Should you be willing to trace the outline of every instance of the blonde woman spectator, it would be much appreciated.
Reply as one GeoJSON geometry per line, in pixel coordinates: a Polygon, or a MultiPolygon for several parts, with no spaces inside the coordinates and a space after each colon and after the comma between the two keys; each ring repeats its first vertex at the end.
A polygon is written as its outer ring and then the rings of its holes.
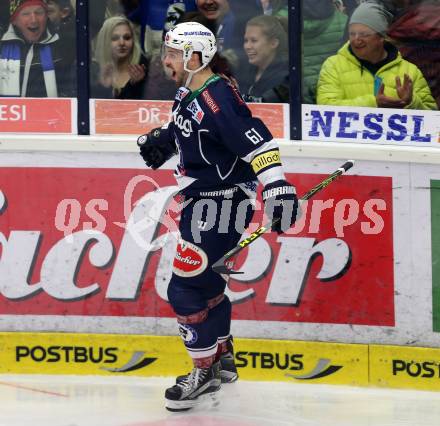
{"type": "Polygon", "coordinates": [[[288,102],[289,98],[289,78],[288,55],[287,28],[287,19],[280,17],[276,17],[268,15],[263,15],[252,18],[248,21],[245,32],[243,45],[247,58],[248,64],[240,70],[238,77],[240,91],[246,100],[252,102],[288,102]]]}
{"type": "Polygon", "coordinates": [[[93,78],[91,92],[92,98],[141,99],[146,81],[148,69],[148,60],[142,55],[140,46],[137,40],[132,23],[126,18],[121,16],[107,18],[98,34],[95,52],[95,61],[92,74],[93,78]]]}

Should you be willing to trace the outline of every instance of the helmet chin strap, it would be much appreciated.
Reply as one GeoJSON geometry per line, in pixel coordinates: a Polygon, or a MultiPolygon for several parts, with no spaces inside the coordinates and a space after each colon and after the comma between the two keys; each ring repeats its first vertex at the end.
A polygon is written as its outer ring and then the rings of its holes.
{"type": "Polygon", "coordinates": [[[189,86],[191,82],[192,78],[194,74],[194,72],[190,71],[189,70],[185,85],[185,87],[189,88],[189,86]]]}
{"type": "Polygon", "coordinates": [[[184,63],[184,69],[187,73],[188,71],[188,76],[186,80],[185,87],[187,87],[188,88],[192,80],[194,74],[200,71],[206,67],[207,65],[208,64],[203,64],[198,68],[195,70],[191,70],[187,68],[187,65],[188,61],[187,61],[185,62],[184,63]]]}

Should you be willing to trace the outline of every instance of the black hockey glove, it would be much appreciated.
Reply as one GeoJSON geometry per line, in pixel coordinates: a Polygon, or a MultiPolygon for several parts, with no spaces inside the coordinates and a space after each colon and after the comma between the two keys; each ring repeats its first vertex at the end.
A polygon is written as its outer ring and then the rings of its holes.
{"type": "Polygon", "coordinates": [[[140,154],[148,167],[150,167],[154,170],[161,166],[176,153],[174,144],[165,137],[161,137],[162,128],[156,128],[147,134],[142,135],[138,138],[137,143],[140,148],[140,154]]]}
{"type": "Polygon", "coordinates": [[[263,190],[262,195],[265,206],[265,213],[270,220],[275,221],[272,226],[272,230],[280,234],[287,231],[295,222],[297,216],[298,206],[298,201],[295,188],[291,184],[284,180],[278,180],[265,186],[263,190]]]}

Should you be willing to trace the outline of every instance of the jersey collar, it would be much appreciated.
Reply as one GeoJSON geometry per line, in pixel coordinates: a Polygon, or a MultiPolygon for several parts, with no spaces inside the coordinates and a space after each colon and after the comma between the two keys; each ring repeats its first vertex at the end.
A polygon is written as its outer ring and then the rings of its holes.
{"type": "Polygon", "coordinates": [[[222,77],[218,76],[220,75],[214,74],[206,80],[206,82],[198,89],[190,93],[188,97],[184,97],[186,102],[190,102],[194,99],[202,92],[206,89],[206,87],[213,83],[217,81],[222,77]]]}

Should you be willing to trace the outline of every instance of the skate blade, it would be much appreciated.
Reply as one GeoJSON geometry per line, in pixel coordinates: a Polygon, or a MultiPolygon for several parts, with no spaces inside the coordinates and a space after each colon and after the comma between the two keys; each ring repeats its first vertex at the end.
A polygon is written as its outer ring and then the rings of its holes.
{"type": "Polygon", "coordinates": [[[238,380],[238,374],[236,373],[224,370],[221,370],[220,373],[221,378],[221,382],[222,384],[227,383],[232,383],[238,380]]]}
{"type": "Polygon", "coordinates": [[[165,407],[168,411],[175,412],[187,411],[195,407],[203,406],[205,408],[211,408],[215,407],[219,405],[220,401],[219,395],[220,391],[215,391],[202,395],[195,399],[189,400],[175,401],[166,399],[165,407]]]}

